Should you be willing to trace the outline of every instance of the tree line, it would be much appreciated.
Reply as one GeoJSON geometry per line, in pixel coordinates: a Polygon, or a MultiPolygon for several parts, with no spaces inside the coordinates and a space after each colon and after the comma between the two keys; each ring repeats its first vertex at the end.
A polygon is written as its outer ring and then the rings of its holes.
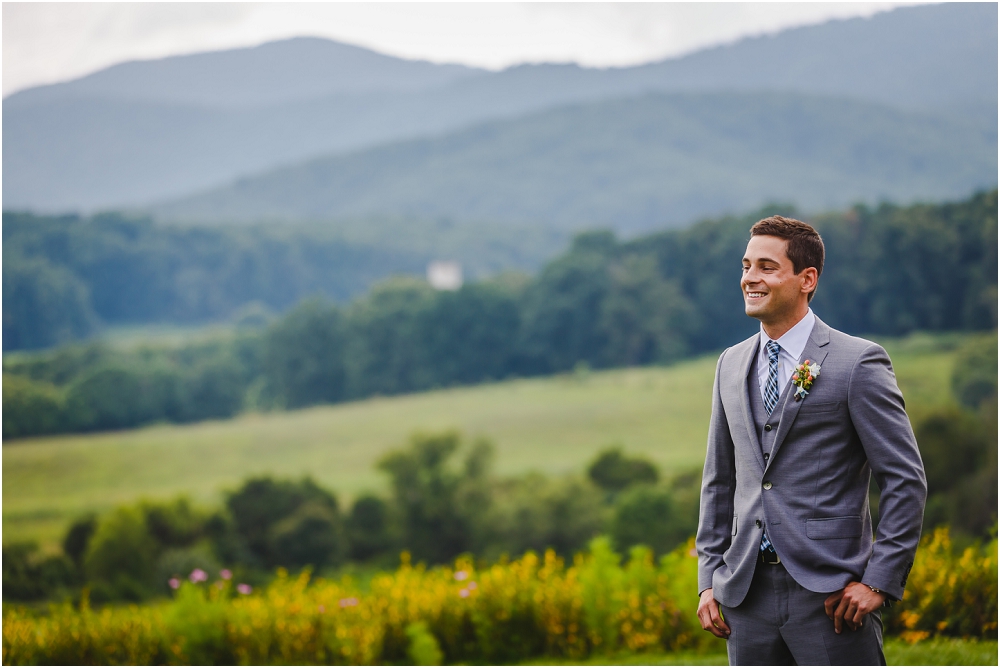
{"type": "MultiPolygon", "coordinates": [[[[769,210],[744,216],[704,221],[690,228],[620,242],[609,231],[578,234],[567,252],[548,263],[535,277],[509,273],[467,284],[457,291],[436,291],[422,280],[398,276],[376,284],[369,292],[345,305],[318,298],[305,299],[283,316],[266,321],[266,313],[249,319],[231,334],[181,345],[147,344],[127,350],[97,343],[68,345],[43,352],[4,357],[3,434],[5,439],[37,434],[125,428],[160,420],[179,422],[231,416],[243,410],[291,408],[506,378],[563,372],[581,364],[596,368],[662,363],[730,345],[754,332],[757,323],[744,315],[738,284],[741,260],[750,225],[769,210]]],[[[857,334],[901,335],[914,330],[991,330],[997,324],[997,190],[959,202],[938,205],[859,207],[813,219],[827,243],[827,263],[812,308],[833,327],[857,334]]],[[[135,292],[121,286],[121,303],[142,302],[135,292]]]]}
{"type": "Polygon", "coordinates": [[[182,580],[196,569],[215,573],[226,567],[241,581],[256,585],[267,581],[277,567],[331,571],[350,563],[390,569],[405,549],[414,563],[443,564],[466,552],[488,560],[551,548],[567,558],[580,551],[598,534],[606,534],[621,550],[642,543],[662,556],[687,540],[696,529],[699,475],[693,472],[662,481],[655,466],[643,458],[627,456],[619,446],[608,447],[591,462],[586,476],[550,478],[537,473],[519,477],[496,477],[491,470],[493,448],[488,441],[464,442],[458,433],[414,434],[407,445],[384,455],[377,466],[391,480],[389,494],[362,493],[345,509],[335,494],[308,478],[290,480],[256,477],[227,492],[221,508],[201,508],[182,497],[169,501],[144,501],[75,520],[64,534],[61,553],[42,555],[32,543],[3,546],[3,591],[5,600],[35,600],[77,593],[86,585],[93,601],[141,600],[170,592],[171,580],[182,580]]]}

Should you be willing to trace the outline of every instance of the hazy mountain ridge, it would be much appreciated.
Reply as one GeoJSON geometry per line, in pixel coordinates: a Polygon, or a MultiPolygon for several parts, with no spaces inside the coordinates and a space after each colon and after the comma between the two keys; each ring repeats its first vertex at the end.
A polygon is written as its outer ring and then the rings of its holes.
{"type": "Polygon", "coordinates": [[[226,108],[277,105],[318,99],[334,95],[380,92],[406,92],[442,86],[487,71],[464,66],[403,59],[322,38],[301,37],[270,42],[254,47],[174,56],[165,58],[121,63],[69,82],[42,86],[15,93],[4,99],[4,104],[27,105],[43,104],[64,99],[93,98],[226,108]]]}
{"type": "Polygon", "coordinates": [[[907,109],[950,114],[995,128],[997,77],[996,4],[907,7],[868,18],[834,21],[709,49],[682,58],[631,68],[589,69],[571,65],[520,66],[497,73],[401,60],[322,40],[290,40],[248,49],[120,65],[77,81],[18,93],[5,100],[5,206],[45,211],[143,204],[223,184],[235,178],[310,159],[428,135],[442,135],[491,120],[511,118],[569,104],[632,96],[655,91],[781,90],[854,97],[907,109]],[[286,83],[273,76],[234,78],[225,86],[212,86],[210,74],[242,62],[257,63],[246,72],[265,71],[259,61],[270,53],[299,48],[337,55],[305,69],[300,77],[286,83]],[[218,64],[187,84],[175,74],[204,59],[218,64]],[[321,86],[316,71],[340,73],[321,86]]]}
{"type": "Polygon", "coordinates": [[[508,121],[491,122],[437,138],[407,141],[282,169],[151,209],[162,220],[194,222],[340,218],[381,213],[420,217],[451,217],[502,223],[536,223],[564,230],[609,227],[628,233],[756,207],[764,201],[790,201],[808,210],[823,210],[862,201],[914,201],[966,196],[976,188],[996,185],[996,129],[983,130],[969,124],[852,100],[772,92],[661,94],[566,107],[508,121]]]}

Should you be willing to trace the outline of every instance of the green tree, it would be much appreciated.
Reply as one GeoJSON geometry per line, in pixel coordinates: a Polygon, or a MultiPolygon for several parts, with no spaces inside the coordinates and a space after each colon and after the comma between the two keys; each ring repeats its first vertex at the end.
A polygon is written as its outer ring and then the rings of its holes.
{"type": "Polygon", "coordinates": [[[71,559],[78,568],[82,567],[84,555],[85,555],[91,539],[97,527],[97,517],[93,514],[89,514],[73,522],[67,531],[62,544],[64,553],[71,559]]]}
{"type": "Polygon", "coordinates": [[[584,547],[603,530],[606,522],[602,491],[588,481],[575,478],[553,479],[534,473],[523,477],[497,481],[492,487],[492,500],[486,516],[479,525],[476,553],[492,559],[504,554],[517,555],[529,550],[540,552],[550,548],[567,558],[584,547]]]}
{"type": "Polygon", "coordinates": [[[610,289],[610,278],[607,271],[608,260],[615,247],[614,236],[609,233],[590,233],[577,236],[568,254],[549,263],[525,292],[523,303],[523,324],[520,343],[523,358],[522,367],[525,373],[545,373],[570,369],[578,362],[585,361],[593,366],[602,366],[607,338],[600,326],[602,307],[610,289]]]}
{"type": "Polygon", "coordinates": [[[100,521],[87,549],[84,559],[84,570],[88,577],[95,585],[95,594],[98,598],[115,599],[120,598],[137,601],[146,598],[153,590],[156,561],[160,551],[156,540],[149,530],[143,513],[139,507],[119,507],[100,521]]]}
{"type": "Polygon", "coordinates": [[[3,267],[3,350],[43,348],[81,338],[95,330],[98,320],[90,304],[87,287],[69,270],[40,258],[11,257],[5,252],[3,267]]]}
{"type": "Polygon", "coordinates": [[[330,565],[340,564],[346,555],[347,547],[341,518],[337,508],[327,502],[312,500],[302,504],[290,515],[276,523],[270,531],[271,552],[273,561],[287,567],[299,567],[310,565],[318,569],[330,565]]]}
{"type": "MultiPolygon", "coordinates": [[[[465,508],[459,501],[463,478],[461,473],[448,466],[450,459],[460,447],[460,436],[455,431],[437,434],[416,434],[411,437],[409,447],[387,453],[377,463],[378,468],[390,475],[393,492],[393,502],[403,546],[417,558],[433,563],[444,563],[472,547],[472,526],[465,508]]],[[[476,465],[472,464],[469,468],[475,470],[476,465]]]]}
{"type": "Polygon", "coordinates": [[[685,513],[683,507],[675,501],[672,493],[666,487],[643,484],[634,486],[625,491],[617,500],[611,525],[611,534],[617,547],[622,551],[636,545],[646,545],[659,555],[666,554],[688,539],[696,529],[697,516],[685,513]]]}
{"type": "Polygon", "coordinates": [[[24,377],[4,373],[2,393],[3,417],[3,439],[59,432],[67,429],[66,418],[62,393],[52,384],[42,381],[34,381],[24,377]]]}
{"type": "Polygon", "coordinates": [[[688,338],[697,328],[696,311],[684,296],[679,282],[664,280],[659,273],[655,259],[651,256],[629,256],[609,267],[611,283],[609,291],[601,305],[600,326],[607,338],[606,361],[612,365],[634,365],[668,361],[684,356],[688,350],[688,338]]]}
{"type": "Polygon", "coordinates": [[[355,499],[349,515],[345,518],[345,526],[351,559],[358,561],[366,561],[384,554],[391,548],[392,544],[389,521],[389,507],[385,500],[375,495],[365,494],[355,499]]]}
{"type": "Polygon", "coordinates": [[[979,338],[972,340],[961,348],[956,355],[952,377],[952,391],[961,404],[973,410],[978,408],[985,402],[995,403],[997,398],[998,376],[998,340],[996,332],[992,336],[979,338]]]}
{"type": "Polygon", "coordinates": [[[341,400],[345,394],[345,347],[346,335],[343,317],[338,309],[317,299],[311,299],[302,303],[268,329],[264,339],[263,366],[273,393],[285,406],[292,408],[341,400]]]}
{"type": "Polygon", "coordinates": [[[348,317],[351,342],[347,352],[350,396],[364,396],[374,393],[392,394],[431,387],[437,383],[438,375],[431,362],[428,346],[428,327],[433,324],[428,316],[438,296],[425,281],[408,278],[393,278],[377,284],[366,297],[355,302],[348,311],[348,317]]]}
{"type": "Polygon", "coordinates": [[[606,491],[612,493],[619,492],[631,485],[641,483],[653,484],[658,481],[659,475],[655,465],[645,459],[625,457],[620,446],[614,446],[601,451],[588,468],[588,475],[593,482],[606,491]]]}
{"type": "Polygon", "coordinates": [[[115,363],[108,363],[86,371],[67,388],[66,401],[68,420],[80,430],[95,430],[133,427],[157,419],[177,418],[178,413],[177,372],[166,367],[149,366],[142,368],[115,363]]]}
{"type": "Polygon", "coordinates": [[[297,561],[307,555],[317,555],[316,545],[332,545],[335,549],[329,558],[336,561],[343,550],[338,504],[335,497],[307,477],[297,482],[261,477],[248,480],[237,490],[227,495],[226,506],[233,520],[235,531],[251,555],[260,563],[269,567],[284,565],[291,566],[304,565],[297,561]],[[283,563],[290,559],[296,563],[283,563]],[[312,530],[316,535],[310,536],[312,530]]]}

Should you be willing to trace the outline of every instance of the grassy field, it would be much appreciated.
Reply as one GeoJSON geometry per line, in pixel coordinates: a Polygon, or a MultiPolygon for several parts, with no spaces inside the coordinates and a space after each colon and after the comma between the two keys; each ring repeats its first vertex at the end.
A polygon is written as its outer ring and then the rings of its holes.
{"type": "MultiPolygon", "coordinates": [[[[347,499],[361,491],[385,489],[386,481],[372,466],[384,451],[401,446],[415,430],[459,429],[468,436],[487,436],[497,445],[497,472],[508,475],[536,470],[551,474],[581,472],[597,451],[610,443],[620,443],[628,452],[646,455],[667,474],[702,466],[716,354],[666,367],[637,368],[509,381],[288,412],[243,415],[231,420],[185,425],[159,425],[128,431],[28,439],[3,443],[3,541],[33,540],[54,548],[71,519],[86,511],[100,511],[141,498],[167,498],[183,493],[202,503],[218,503],[224,490],[235,488],[248,476],[265,473],[280,476],[309,475],[347,499]]],[[[950,401],[949,382],[954,348],[963,337],[918,335],[897,341],[884,341],[892,357],[913,421],[930,408],[950,401]]]]}
{"type": "MultiPolygon", "coordinates": [[[[998,665],[998,643],[994,641],[984,641],[949,639],[924,640],[915,644],[910,644],[897,639],[889,639],[885,641],[884,651],[888,665],[912,666],[927,665],[998,665]]],[[[609,657],[595,657],[589,661],[569,663],[564,665],[728,665],[727,654],[701,654],[690,652],[678,652],[669,654],[627,654],[609,657]]],[[[549,660],[542,660],[528,665],[560,665],[549,660]]]]}

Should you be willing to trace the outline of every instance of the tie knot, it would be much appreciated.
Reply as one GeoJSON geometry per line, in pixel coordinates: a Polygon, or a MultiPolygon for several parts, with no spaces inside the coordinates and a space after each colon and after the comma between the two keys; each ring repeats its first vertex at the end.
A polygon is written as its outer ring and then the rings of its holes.
{"type": "Polygon", "coordinates": [[[780,349],[780,345],[776,342],[772,340],[768,340],[765,347],[767,352],[769,360],[777,360],[779,353],[780,349]]]}

